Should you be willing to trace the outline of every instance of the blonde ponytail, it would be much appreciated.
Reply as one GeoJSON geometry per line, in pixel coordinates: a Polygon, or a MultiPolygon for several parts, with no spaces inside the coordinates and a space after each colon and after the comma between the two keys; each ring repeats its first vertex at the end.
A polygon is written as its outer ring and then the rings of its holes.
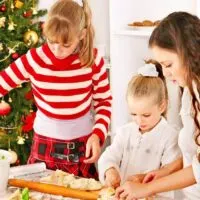
{"type": "Polygon", "coordinates": [[[83,0],[83,4],[84,16],[83,16],[85,19],[85,27],[84,27],[86,30],[86,36],[87,37],[83,38],[81,47],[80,52],[80,56],[81,64],[82,62],[85,67],[91,67],[93,65],[94,61],[94,51],[93,47],[94,35],[94,29],[91,20],[91,15],[92,17],[91,11],[88,4],[87,0],[83,0]]]}

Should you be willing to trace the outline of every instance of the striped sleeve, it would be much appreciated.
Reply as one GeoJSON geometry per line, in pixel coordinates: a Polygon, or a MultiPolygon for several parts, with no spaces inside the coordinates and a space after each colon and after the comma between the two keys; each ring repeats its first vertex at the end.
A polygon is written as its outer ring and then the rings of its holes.
{"type": "Polygon", "coordinates": [[[93,77],[93,99],[95,115],[95,124],[93,128],[93,133],[98,135],[100,137],[101,143],[102,145],[108,134],[109,124],[110,126],[111,112],[111,104],[112,98],[110,88],[107,71],[104,62],[103,58],[99,55],[97,54],[95,61],[93,77]]]}
{"type": "Polygon", "coordinates": [[[24,82],[28,81],[28,74],[26,70],[24,65],[23,60],[25,56],[23,56],[19,58],[16,61],[11,64],[4,70],[0,72],[0,97],[4,96],[5,95],[11,90],[14,88],[18,87],[16,86],[24,82]]]}

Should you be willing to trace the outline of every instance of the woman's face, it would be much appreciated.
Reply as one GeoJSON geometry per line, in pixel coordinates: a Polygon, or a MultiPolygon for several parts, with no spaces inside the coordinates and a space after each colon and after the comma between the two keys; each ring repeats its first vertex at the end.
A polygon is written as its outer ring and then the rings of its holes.
{"type": "Polygon", "coordinates": [[[166,49],[155,46],[153,46],[152,49],[153,55],[155,60],[161,64],[162,66],[164,76],[170,80],[177,83],[179,86],[184,87],[186,86],[186,67],[182,65],[180,58],[177,53],[175,53],[166,49]]]}

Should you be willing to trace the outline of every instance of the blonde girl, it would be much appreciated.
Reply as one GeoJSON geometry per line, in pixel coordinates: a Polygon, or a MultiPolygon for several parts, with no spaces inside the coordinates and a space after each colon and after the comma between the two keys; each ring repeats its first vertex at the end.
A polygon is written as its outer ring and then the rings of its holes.
{"type": "MultiPolygon", "coordinates": [[[[116,187],[128,180],[137,179],[137,181],[142,182],[144,177],[147,172],[164,167],[169,163],[180,157],[180,153],[177,140],[178,136],[177,131],[170,126],[164,116],[167,108],[167,104],[168,100],[166,87],[163,78],[160,66],[159,64],[147,64],[143,67],[139,68],[138,75],[133,76],[129,83],[127,93],[127,100],[129,111],[132,117],[132,121],[129,123],[121,127],[117,132],[113,142],[110,147],[109,146],[99,159],[99,177],[102,183],[104,183],[108,186],[112,186],[116,187]]],[[[165,196],[173,197],[173,193],[169,194],[165,194],[165,196]]]]}

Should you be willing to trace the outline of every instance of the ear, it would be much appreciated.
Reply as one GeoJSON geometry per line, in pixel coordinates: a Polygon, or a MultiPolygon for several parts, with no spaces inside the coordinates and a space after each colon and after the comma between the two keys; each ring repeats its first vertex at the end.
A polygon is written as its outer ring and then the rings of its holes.
{"type": "Polygon", "coordinates": [[[87,33],[87,31],[85,27],[81,32],[80,36],[80,40],[82,40],[86,37],[87,33]]]}
{"type": "Polygon", "coordinates": [[[161,113],[164,113],[166,111],[167,107],[167,100],[163,100],[163,101],[159,107],[161,113]]]}

